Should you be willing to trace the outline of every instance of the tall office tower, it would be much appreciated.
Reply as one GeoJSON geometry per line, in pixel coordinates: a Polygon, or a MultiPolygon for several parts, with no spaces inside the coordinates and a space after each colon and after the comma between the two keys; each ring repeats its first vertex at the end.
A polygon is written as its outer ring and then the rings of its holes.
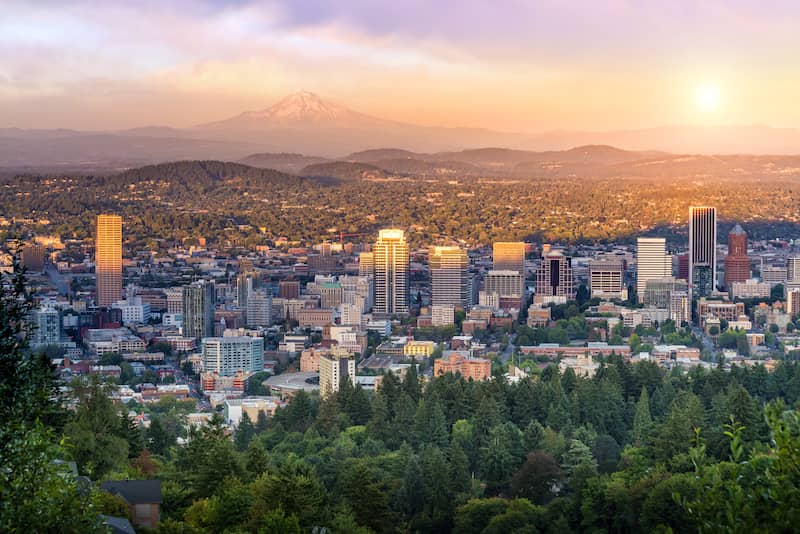
{"type": "Polygon", "coordinates": [[[251,292],[247,301],[246,310],[246,324],[250,327],[267,327],[271,325],[272,319],[272,291],[269,289],[259,289],[251,292]]]}
{"type": "Polygon", "coordinates": [[[279,282],[279,297],[286,299],[295,299],[299,298],[300,292],[300,285],[299,281],[295,280],[283,280],[279,282]]]}
{"type": "Polygon", "coordinates": [[[566,257],[559,250],[550,250],[542,259],[537,269],[536,276],[536,292],[535,299],[536,303],[571,300],[575,299],[575,291],[573,275],[571,264],[571,258],[566,257]]]}
{"type": "Polygon", "coordinates": [[[690,207],[689,234],[689,282],[694,296],[704,296],[709,295],[717,288],[716,257],[716,241],[717,237],[716,222],[716,207],[690,207]]]}
{"type": "Polygon", "coordinates": [[[627,290],[623,281],[624,268],[622,259],[610,258],[603,258],[601,259],[594,259],[589,262],[589,271],[590,293],[592,298],[611,299],[627,299],[627,290]]]}
{"type": "Polygon", "coordinates": [[[259,288],[259,278],[255,273],[251,272],[239,274],[236,279],[236,297],[237,305],[241,308],[246,309],[249,295],[256,289],[259,288]]]}
{"type": "Polygon", "coordinates": [[[212,337],[214,333],[214,314],[216,299],[215,286],[213,282],[202,280],[183,287],[184,336],[194,338],[212,337]]]}
{"type": "Polygon", "coordinates": [[[800,315],[800,289],[787,289],[786,294],[786,306],[785,311],[793,318],[800,315]]]}
{"type": "Polygon", "coordinates": [[[323,354],[319,357],[320,394],[323,398],[338,391],[345,377],[349,378],[351,384],[355,383],[355,358],[353,354],[341,348],[335,347],[329,353],[323,354]]]}
{"type": "Polygon", "coordinates": [[[786,288],[800,288],[800,257],[795,256],[787,258],[787,269],[786,288]]]}
{"type": "Polygon", "coordinates": [[[409,310],[409,248],[404,236],[404,231],[400,229],[386,229],[380,230],[378,239],[373,248],[375,286],[374,313],[383,316],[390,316],[394,314],[406,314],[409,310]]]}
{"type": "Polygon", "coordinates": [[[201,347],[203,367],[204,372],[211,373],[216,373],[222,376],[234,376],[238,370],[250,373],[263,371],[263,337],[241,337],[207,337],[202,339],[201,347]]]}
{"type": "Polygon", "coordinates": [[[374,252],[361,252],[359,255],[359,276],[374,276],[375,266],[374,252]]]}
{"type": "Polygon", "coordinates": [[[429,258],[432,289],[432,306],[452,306],[456,308],[466,309],[469,305],[468,300],[468,257],[466,251],[456,246],[437,246],[431,248],[429,258]]]}
{"type": "Polygon", "coordinates": [[[525,258],[525,242],[495,242],[493,245],[493,270],[497,271],[506,270],[511,270],[519,272],[524,278],[525,274],[525,268],[524,264],[525,258]]]}
{"type": "Polygon", "coordinates": [[[112,215],[98,215],[96,222],[96,257],[95,264],[97,305],[103,307],[109,306],[122,298],[122,220],[120,216],[112,215]]]}
{"type": "Polygon", "coordinates": [[[725,259],[724,283],[727,289],[734,282],[744,282],[750,279],[750,260],[747,254],[747,234],[738,223],[728,235],[728,253],[725,259]]]}
{"type": "Polygon", "coordinates": [[[672,268],[671,257],[666,252],[666,243],[665,238],[655,238],[639,237],[637,240],[637,296],[639,301],[642,301],[646,288],[647,281],[666,278],[672,276],[672,268]]]}

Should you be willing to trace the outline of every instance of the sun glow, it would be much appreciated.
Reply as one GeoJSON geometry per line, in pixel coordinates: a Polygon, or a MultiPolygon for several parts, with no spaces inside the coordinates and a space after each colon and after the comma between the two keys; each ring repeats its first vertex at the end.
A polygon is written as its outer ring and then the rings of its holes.
{"type": "Polygon", "coordinates": [[[704,112],[714,112],[720,107],[721,97],[719,87],[714,84],[704,84],[697,87],[695,93],[695,104],[698,110],[704,112]]]}

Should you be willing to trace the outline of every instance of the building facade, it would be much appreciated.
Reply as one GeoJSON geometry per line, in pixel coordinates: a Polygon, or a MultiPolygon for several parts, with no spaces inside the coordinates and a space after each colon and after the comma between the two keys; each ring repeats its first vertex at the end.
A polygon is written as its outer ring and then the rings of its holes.
{"type": "Polygon", "coordinates": [[[542,259],[536,273],[536,302],[548,302],[560,299],[573,300],[575,296],[575,290],[571,259],[565,256],[558,250],[550,250],[542,259]]]}
{"type": "Polygon", "coordinates": [[[212,337],[214,333],[214,314],[216,298],[215,286],[213,282],[202,280],[182,288],[184,325],[183,336],[196,338],[212,337]]]}
{"type": "Polygon", "coordinates": [[[238,337],[211,337],[202,339],[201,345],[202,349],[203,367],[205,373],[214,373],[224,377],[234,376],[237,372],[252,373],[263,371],[263,339],[259,337],[236,336],[238,337]]]}
{"type": "Polygon", "coordinates": [[[732,282],[744,282],[750,279],[750,259],[747,254],[747,234],[738,223],[728,235],[728,252],[725,261],[724,283],[726,288],[731,288],[732,282]]]}
{"type": "Polygon", "coordinates": [[[651,280],[663,279],[672,276],[672,267],[671,256],[666,253],[666,242],[665,238],[652,237],[638,237],[637,242],[637,296],[640,301],[643,301],[648,281],[651,280]]]}
{"type": "Polygon", "coordinates": [[[375,300],[373,310],[375,314],[385,317],[393,315],[404,315],[408,313],[410,297],[409,292],[409,248],[404,235],[404,231],[400,229],[386,229],[380,230],[378,239],[373,248],[375,300]]]}
{"type": "Polygon", "coordinates": [[[111,306],[115,302],[122,298],[122,217],[115,215],[98,215],[96,222],[96,239],[95,264],[97,305],[103,307],[111,306]]]}
{"type": "Polygon", "coordinates": [[[694,296],[708,296],[717,288],[716,253],[717,230],[716,225],[716,207],[690,207],[689,228],[689,281],[694,296]]]}
{"type": "Polygon", "coordinates": [[[451,306],[465,310],[468,306],[469,287],[468,282],[468,257],[466,251],[459,247],[451,246],[437,246],[431,248],[429,256],[431,278],[432,306],[451,306]]]}
{"type": "Polygon", "coordinates": [[[338,391],[343,381],[347,376],[351,384],[355,384],[355,356],[351,353],[345,350],[334,348],[330,352],[321,354],[319,358],[320,388],[320,393],[323,398],[328,396],[338,391]]]}

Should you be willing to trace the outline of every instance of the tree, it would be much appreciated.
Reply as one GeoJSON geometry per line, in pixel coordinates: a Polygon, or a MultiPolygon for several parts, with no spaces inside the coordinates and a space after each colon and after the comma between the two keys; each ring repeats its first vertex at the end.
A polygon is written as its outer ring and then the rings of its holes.
{"type": "Polygon", "coordinates": [[[533,451],[528,454],[525,462],[520,469],[513,477],[511,483],[512,494],[516,497],[524,497],[537,504],[545,504],[551,500],[554,495],[554,490],[561,479],[562,472],[553,456],[543,451],[533,451]]]}
{"type": "Polygon", "coordinates": [[[243,452],[247,449],[251,441],[255,435],[256,430],[247,412],[243,410],[241,419],[235,433],[234,442],[237,450],[243,452]]]}
{"type": "Polygon", "coordinates": [[[26,278],[16,258],[12,262],[14,274],[10,276],[0,272],[0,466],[0,532],[104,532],[93,508],[89,492],[80,491],[76,482],[65,463],[66,452],[59,444],[57,433],[44,425],[58,412],[56,390],[53,380],[52,369],[45,354],[33,355],[27,351],[27,334],[24,323],[30,310],[30,300],[26,287],[26,278]]]}
{"type": "Polygon", "coordinates": [[[101,478],[113,470],[123,468],[127,465],[128,453],[128,441],[123,437],[122,420],[108,394],[108,387],[94,378],[87,384],[82,384],[77,380],[72,383],[78,402],[78,406],[74,415],[65,428],[65,434],[69,440],[72,455],[81,471],[94,478],[101,478]]]}
{"type": "Polygon", "coordinates": [[[642,386],[640,397],[637,402],[636,407],[633,424],[633,442],[635,446],[643,446],[652,431],[653,423],[650,411],[650,402],[646,387],[642,386]]]}

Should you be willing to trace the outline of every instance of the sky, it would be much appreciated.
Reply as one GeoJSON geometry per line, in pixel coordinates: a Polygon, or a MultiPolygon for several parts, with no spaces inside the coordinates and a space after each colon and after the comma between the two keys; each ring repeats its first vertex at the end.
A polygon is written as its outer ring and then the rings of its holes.
{"type": "Polygon", "coordinates": [[[800,30],[800,2],[789,0],[668,0],[458,0],[295,0],[255,2],[244,0],[0,0],[0,127],[100,129],[118,129],[150,125],[181,127],[227,118],[241,112],[266,108],[291,92],[306,90],[355,110],[383,118],[426,125],[479,127],[507,131],[591,130],[598,131],[673,125],[763,124],[781,127],[800,127],[800,30]]]}

